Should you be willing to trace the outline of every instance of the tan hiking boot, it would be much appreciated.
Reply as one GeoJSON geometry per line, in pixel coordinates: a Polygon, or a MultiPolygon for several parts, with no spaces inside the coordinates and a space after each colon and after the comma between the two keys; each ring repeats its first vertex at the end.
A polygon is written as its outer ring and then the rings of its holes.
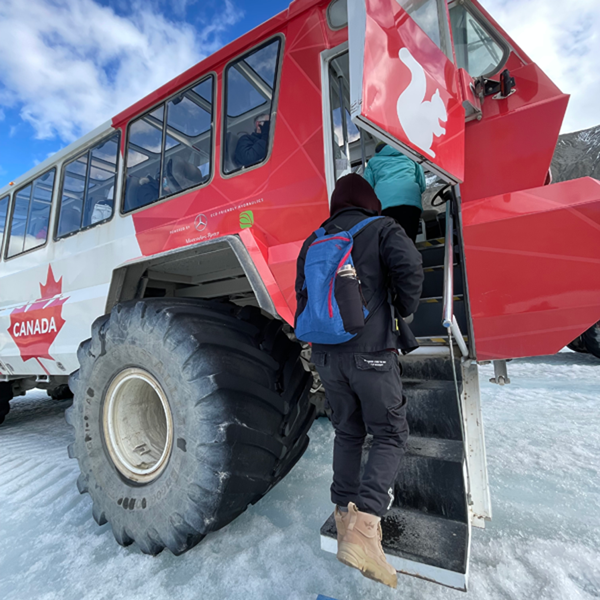
{"type": "Polygon", "coordinates": [[[345,535],[346,531],[347,524],[349,520],[349,511],[344,512],[339,510],[338,506],[336,504],[334,511],[334,515],[336,526],[337,532],[337,536],[338,548],[339,550],[339,545],[345,535]]]}
{"type": "Polygon", "coordinates": [[[364,576],[394,588],[397,584],[397,576],[396,571],[386,560],[381,544],[382,535],[380,518],[370,514],[359,511],[354,503],[348,503],[348,513],[340,519],[344,533],[340,542],[340,531],[338,527],[338,547],[337,558],[346,565],[360,570],[364,576]]]}

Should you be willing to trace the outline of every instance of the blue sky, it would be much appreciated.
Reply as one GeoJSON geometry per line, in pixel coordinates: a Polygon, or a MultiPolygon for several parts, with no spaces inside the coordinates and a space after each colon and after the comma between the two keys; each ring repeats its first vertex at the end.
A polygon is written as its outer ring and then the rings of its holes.
{"type": "MultiPolygon", "coordinates": [[[[288,7],[289,0],[52,0],[0,0],[0,188],[32,167],[222,46],[288,7]]],[[[600,76],[597,69],[600,52],[600,2],[596,0],[572,0],[567,6],[563,0],[481,0],[484,6],[564,91],[573,94],[563,131],[573,131],[600,124],[600,76]]]]}

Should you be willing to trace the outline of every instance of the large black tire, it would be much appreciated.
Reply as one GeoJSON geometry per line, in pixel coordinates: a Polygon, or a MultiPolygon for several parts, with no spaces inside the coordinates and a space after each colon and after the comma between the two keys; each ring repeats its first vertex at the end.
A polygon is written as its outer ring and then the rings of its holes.
{"type": "Polygon", "coordinates": [[[55,400],[64,400],[73,398],[73,394],[68,385],[66,384],[62,384],[47,390],[48,395],[55,400]]]}
{"type": "Polygon", "coordinates": [[[588,350],[583,340],[583,336],[579,336],[568,345],[567,346],[568,348],[576,352],[581,353],[588,353],[588,350]]]}
{"type": "Polygon", "coordinates": [[[78,352],[80,368],[69,380],[75,397],[73,407],[67,410],[67,420],[75,429],[75,442],[69,446],[69,455],[78,459],[81,472],[77,483],[80,493],[88,492],[93,499],[93,515],[98,524],[110,523],[117,542],[125,546],[135,541],[144,553],[155,555],[166,547],[177,556],[193,547],[207,534],[224,526],[262,497],[289,472],[303,454],[309,442],[307,434],[314,419],[314,408],[307,400],[311,381],[300,360],[300,345],[290,340],[282,330],[282,322],[265,317],[258,309],[217,302],[177,299],[152,299],[122,303],[92,325],[92,338],[82,343],[78,352]],[[173,444],[165,468],[154,480],[139,485],[124,476],[109,456],[105,432],[104,403],[115,394],[108,389],[117,374],[136,366],[153,376],[164,392],[173,418],[173,444]]]}
{"type": "Polygon", "coordinates": [[[0,382],[0,424],[3,423],[10,410],[10,400],[12,400],[13,396],[12,384],[9,382],[0,382]]]}
{"type": "Polygon", "coordinates": [[[596,357],[600,359],[600,321],[586,331],[581,337],[583,341],[588,352],[592,354],[596,357]]]}

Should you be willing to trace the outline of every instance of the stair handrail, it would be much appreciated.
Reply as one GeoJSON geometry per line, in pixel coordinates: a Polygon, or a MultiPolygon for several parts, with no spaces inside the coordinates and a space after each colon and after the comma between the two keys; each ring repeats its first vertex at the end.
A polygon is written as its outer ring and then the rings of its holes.
{"type": "Polygon", "coordinates": [[[452,343],[450,332],[456,341],[463,356],[467,357],[469,353],[459,326],[453,311],[454,291],[454,280],[453,227],[452,199],[448,199],[446,203],[445,246],[444,269],[443,313],[443,318],[442,323],[443,327],[449,331],[449,344],[452,343]]]}

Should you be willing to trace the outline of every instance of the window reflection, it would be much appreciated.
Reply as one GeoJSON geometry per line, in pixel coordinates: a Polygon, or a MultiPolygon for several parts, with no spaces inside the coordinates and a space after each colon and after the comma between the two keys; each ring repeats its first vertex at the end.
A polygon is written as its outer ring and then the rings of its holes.
{"type": "Polygon", "coordinates": [[[116,182],[120,136],[118,132],[106,141],[101,143],[66,165],[64,171],[57,236],[62,237],[101,222],[108,220],[113,215],[114,201],[114,193],[116,182]]]}
{"type": "Polygon", "coordinates": [[[227,113],[225,119],[225,138],[223,164],[223,172],[230,173],[263,162],[267,157],[272,137],[271,132],[271,120],[273,113],[277,74],[277,66],[281,42],[278,38],[266,45],[251,52],[228,66],[226,73],[226,101],[227,113]]]}
{"type": "Polygon", "coordinates": [[[499,71],[505,63],[506,51],[486,30],[482,24],[462,5],[457,4],[450,9],[453,37],[458,66],[465,69],[472,77],[489,76],[499,71]]]}
{"type": "Polygon", "coordinates": [[[8,209],[9,199],[8,195],[0,199],[0,252],[3,246],[4,233],[6,222],[8,209]]]}
{"type": "Polygon", "coordinates": [[[446,55],[451,60],[453,60],[453,56],[450,38],[449,26],[446,9],[446,0],[396,0],[407,13],[427,35],[446,55]]]}
{"type": "Polygon", "coordinates": [[[24,252],[44,245],[47,239],[52,197],[56,170],[52,169],[37,178],[30,184],[15,193],[15,207],[12,214],[7,257],[12,257],[24,252]]]}
{"type": "Polygon", "coordinates": [[[182,92],[150,113],[139,118],[130,124],[127,154],[126,190],[124,206],[124,213],[148,205],[157,200],[206,182],[210,178],[213,140],[213,77],[209,77],[195,86],[182,92]]]}

